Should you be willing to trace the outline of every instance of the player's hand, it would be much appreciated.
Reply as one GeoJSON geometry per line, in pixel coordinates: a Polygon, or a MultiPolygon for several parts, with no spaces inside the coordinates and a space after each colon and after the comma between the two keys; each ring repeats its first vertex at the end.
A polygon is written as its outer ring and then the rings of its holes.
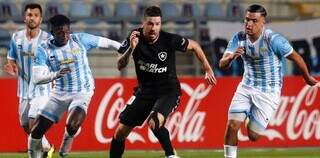
{"type": "Polygon", "coordinates": [[[205,76],[205,80],[206,80],[208,84],[212,85],[216,85],[217,81],[212,70],[208,70],[210,71],[206,71],[205,76]]]}
{"type": "Polygon", "coordinates": [[[130,46],[132,49],[136,49],[135,48],[137,45],[139,41],[138,35],[139,36],[140,36],[140,32],[138,31],[133,31],[130,36],[130,46]]]}
{"type": "Polygon", "coordinates": [[[18,72],[18,70],[17,65],[13,63],[13,64],[6,63],[8,64],[4,65],[4,71],[13,76],[17,76],[18,72]]]}
{"type": "Polygon", "coordinates": [[[243,54],[244,54],[244,47],[238,47],[234,54],[233,53],[233,58],[231,59],[235,60],[236,59],[243,54]]]}
{"type": "Polygon", "coordinates": [[[309,76],[305,78],[305,81],[308,85],[313,86],[318,85],[319,87],[320,84],[318,80],[311,76],[309,76]]]}
{"type": "Polygon", "coordinates": [[[68,67],[64,68],[63,68],[58,71],[56,76],[58,77],[56,78],[62,77],[68,73],[72,72],[70,71],[72,70],[68,67]]]}

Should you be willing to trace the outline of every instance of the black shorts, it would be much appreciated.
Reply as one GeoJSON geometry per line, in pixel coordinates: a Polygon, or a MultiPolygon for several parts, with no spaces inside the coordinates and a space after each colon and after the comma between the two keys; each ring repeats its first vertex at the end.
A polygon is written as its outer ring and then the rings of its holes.
{"type": "Polygon", "coordinates": [[[120,123],[131,127],[140,126],[141,126],[150,114],[152,111],[160,113],[166,118],[167,118],[169,114],[175,110],[178,106],[180,102],[180,98],[181,94],[180,92],[170,92],[167,94],[152,97],[144,95],[138,92],[135,95],[130,98],[123,112],[121,112],[120,117],[120,123]]]}

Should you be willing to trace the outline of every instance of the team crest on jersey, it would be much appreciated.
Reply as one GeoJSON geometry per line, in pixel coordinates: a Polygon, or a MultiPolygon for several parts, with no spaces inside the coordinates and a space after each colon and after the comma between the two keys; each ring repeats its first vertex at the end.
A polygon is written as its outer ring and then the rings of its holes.
{"type": "Polygon", "coordinates": [[[158,56],[161,61],[165,61],[167,57],[167,53],[165,52],[162,52],[158,53],[158,56]]]}

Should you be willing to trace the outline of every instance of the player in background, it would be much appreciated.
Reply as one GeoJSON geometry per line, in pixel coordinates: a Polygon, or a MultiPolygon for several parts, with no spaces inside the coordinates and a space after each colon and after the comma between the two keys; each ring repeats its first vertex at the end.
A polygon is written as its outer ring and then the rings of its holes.
{"type": "Polygon", "coordinates": [[[54,123],[57,123],[65,111],[68,111],[68,113],[65,130],[62,143],[60,147],[59,154],[62,158],[67,155],[71,148],[73,140],[76,134],[80,132],[80,127],[86,116],[89,103],[94,92],[94,80],[89,66],[87,54],[90,49],[99,47],[119,49],[120,43],[106,38],[85,33],[79,33],[71,34],[69,18],[63,15],[57,15],[49,19],[50,30],[53,37],[49,39],[38,47],[33,68],[33,83],[40,84],[55,81],[54,87],[52,89],[50,97],[48,102],[40,112],[37,123],[33,129],[29,138],[29,156],[32,158],[37,157],[41,152],[40,145],[41,138],[54,123]]]}
{"type": "Polygon", "coordinates": [[[111,143],[110,154],[110,158],[121,158],[125,148],[125,140],[134,127],[142,125],[146,119],[150,128],[159,141],[165,152],[166,158],[175,158],[179,157],[175,153],[170,140],[169,132],[165,126],[166,119],[170,113],[176,109],[179,103],[181,93],[179,80],[177,79],[175,59],[175,52],[180,51],[185,52],[189,50],[195,54],[203,65],[205,73],[205,80],[211,85],[215,85],[216,81],[214,74],[205,56],[203,51],[197,42],[180,36],[176,34],[172,34],[161,30],[161,19],[162,15],[159,7],[151,6],[145,10],[142,23],[142,28],[135,29],[130,33],[128,38],[124,41],[118,52],[121,54],[118,60],[118,69],[120,70],[127,66],[130,57],[132,56],[135,64],[135,68],[138,81],[138,85],[135,90],[134,94],[128,102],[124,110],[120,115],[120,123],[116,130],[111,143]]]}
{"type": "Polygon", "coordinates": [[[220,61],[219,66],[224,69],[229,68],[232,62],[240,56],[244,62],[244,71],[243,78],[237,88],[230,105],[228,115],[228,120],[226,128],[224,146],[224,154],[225,158],[237,158],[237,148],[238,140],[237,136],[240,126],[243,122],[248,120],[247,128],[248,136],[251,141],[257,141],[258,139],[265,130],[272,116],[279,106],[281,93],[283,73],[282,72],[282,61],[286,58],[297,64],[301,71],[304,79],[307,84],[312,86],[317,84],[319,82],[309,74],[307,67],[300,55],[295,51],[287,40],[281,35],[271,30],[264,27],[266,20],[267,13],[264,7],[259,5],[254,4],[247,8],[244,21],[245,26],[244,31],[237,32],[230,41],[222,59],[220,61]]]}
{"type": "MultiPolygon", "coordinates": [[[[11,40],[10,47],[7,57],[8,63],[4,66],[4,70],[11,75],[18,77],[18,86],[19,108],[19,116],[20,124],[23,128],[26,133],[29,134],[37,116],[38,109],[42,109],[41,108],[48,100],[49,92],[51,87],[50,83],[42,85],[37,85],[33,84],[32,79],[32,67],[34,64],[34,56],[37,54],[36,49],[39,44],[43,41],[47,40],[50,35],[46,32],[40,29],[40,27],[42,20],[42,9],[40,5],[35,3],[30,3],[25,6],[24,11],[24,15],[25,29],[19,31],[14,33],[11,40]]],[[[54,149],[50,149],[51,147],[45,136],[42,139],[42,146],[45,152],[44,158],[48,154],[48,157],[51,157],[54,149]]]]}

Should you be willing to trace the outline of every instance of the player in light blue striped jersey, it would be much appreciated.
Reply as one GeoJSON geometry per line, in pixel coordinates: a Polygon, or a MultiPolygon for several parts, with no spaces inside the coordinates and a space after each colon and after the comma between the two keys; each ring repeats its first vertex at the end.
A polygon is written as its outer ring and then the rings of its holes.
{"type": "Polygon", "coordinates": [[[120,49],[120,43],[103,37],[82,33],[71,34],[70,27],[70,22],[69,18],[63,15],[57,15],[49,19],[50,29],[53,37],[38,47],[33,68],[33,82],[40,84],[46,83],[54,81],[54,85],[48,102],[40,112],[37,125],[33,129],[29,138],[29,155],[33,158],[40,152],[39,148],[40,139],[53,124],[53,123],[57,123],[65,111],[68,111],[65,134],[60,149],[59,154],[62,158],[70,151],[73,139],[80,131],[80,127],[86,117],[87,111],[94,89],[94,80],[89,65],[87,56],[90,49],[98,47],[108,48],[110,47],[116,50],[120,49]]]}
{"type": "Polygon", "coordinates": [[[307,67],[300,55],[295,51],[287,40],[281,35],[271,30],[264,27],[267,13],[264,7],[255,4],[248,7],[245,18],[245,31],[237,32],[230,41],[224,54],[218,65],[222,68],[228,68],[236,58],[241,57],[244,62],[244,71],[243,78],[234,95],[229,108],[228,117],[228,121],[225,135],[224,150],[224,154],[225,158],[237,158],[237,145],[238,141],[237,136],[240,125],[246,120],[248,120],[247,128],[248,132],[248,136],[251,141],[256,141],[265,130],[272,116],[279,106],[283,75],[282,72],[282,61],[286,58],[298,65],[307,84],[312,86],[317,84],[319,82],[309,74],[307,67]]]}
{"type": "MultiPolygon", "coordinates": [[[[40,5],[35,3],[30,3],[25,6],[24,11],[24,15],[25,29],[19,31],[14,33],[12,37],[9,50],[7,56],[8,64],[4,66],[5,71],[14,76],[17,76],[18,82],[19,111],[20,123],[26,133],[29,134],[32,127],[37,116],[38,111],[48,100],[49,92],[51,87],[50,83],[41,85],[37,85],[33,84],[32,79],[32,67],[34,64],[34,56],[37,54],[36,49],[39,44],[43,41],[47,40],[50,35],[46,32],[40,29],[40,27],[42,20],[42,9],[40,5]]],[[[50,148],[50,145],[44,136],[42,140],[43,149],[47,152],[50,148]]]]}

